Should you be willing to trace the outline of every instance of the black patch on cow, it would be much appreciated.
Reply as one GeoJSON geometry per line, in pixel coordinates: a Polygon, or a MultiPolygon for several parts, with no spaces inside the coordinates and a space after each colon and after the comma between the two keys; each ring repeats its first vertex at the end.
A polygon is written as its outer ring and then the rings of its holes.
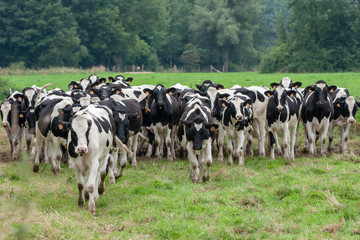
{"type": "Polygon", "coordinates": [[[138,97],[139,99],[140,94],[141,96],[141,91],[134,90],[136,91],[133,92],[137,99],[138,97]]]}
{"type": "Polygon", "coordinates": [[[106,145],[106,147],[109,147],[109,143],[110,145],[109,140],[107,140],[106,145]]]}
{"type": "Polygon", "coordinates": [[[257,99],[261,102],[264,102],[265,100],[265,98],[263,94],[258,91],[256,91],[257,95],[257,99]]]}

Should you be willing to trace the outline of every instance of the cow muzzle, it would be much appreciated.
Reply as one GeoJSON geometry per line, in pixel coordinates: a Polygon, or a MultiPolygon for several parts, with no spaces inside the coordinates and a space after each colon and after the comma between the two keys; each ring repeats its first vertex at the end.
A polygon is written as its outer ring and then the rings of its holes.
{"type": "Polygon", "coordinates": [[[237,115],[236,116],[236,120],[242,120],[243,119],[243,115],[239,114],[237,115]]]}
{"type": "Polygon", "coordinates": [[[7,122],[2,122],[2,125],[5,129],[5,127],[9,127],[9,123],[7,122]]]}
{"type": "Polygon", "coordinates": [[[80,155],[81,156],[87,153],[88,149],[85,147],[79,147],[78,150],[78,152],[80,155]]]}
{"type": "Polygon", "coordinates": [[[193,147],[194,150],[201,150],[203,148],[201,146],[195,145],[193,147]]]}
{"type": "Polygon", "coordinates": [[[320,108],[324,108],[325,106],[325,101],[319,101],[318,103],[317,101],[317,106],[320,108]]]}
{"type": "Polygon", "coordinates": [[[356,121],[354,118],[353,118],[351,118],[347,121],[350,121],[348,122],[352,124],[357,122],[356,121]]]}

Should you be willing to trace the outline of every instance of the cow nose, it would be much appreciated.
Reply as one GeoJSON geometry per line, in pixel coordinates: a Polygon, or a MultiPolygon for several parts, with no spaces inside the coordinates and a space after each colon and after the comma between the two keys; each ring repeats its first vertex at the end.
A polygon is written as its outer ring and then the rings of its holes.
{"type": "Polygon", "coordinates": [[[9,126],[7,122],[2,122],[2,126],[4,127],[8,127],[9,126]]]}
{"type": "Polygon", "coordinates": [[[78,153],[83,154],[85,154],[87,152],[87,148],[83,147],[79,147],[78,149],[78,153]]]}
{"type": "Polygon", "coordinates": [[[276,108],[280,111],[283,110],[283,106],[279,106],[276,108]]]}
{"type": "Polygon", "coordinates": [[[194,145],[193,148],[195,150],[201,150],[202,147],[200,146],[194,145]]]}
{"type": "Polygon", "coordinates": [[[164,101],[158,101],[158,105],[160,106],[164,106],[164,101]]]}
{"type": "Polygon", "coordinates": [[[355,123],[357,121],[353,118],[351,118],[350,120],[349,118],[349,123],[355,123]]]}
{"type": "Polygon", "coordinates": [[[238,115],[240,114],[236,115],[236,119],[238,120],[242,120],[243,119],[243,115],[238,115]]]}
{"type": "Polygon", "coordinates": [[[325,103],[324,101],[320,101],[320,103],[319,101],[317,105],[320,107],[324,107],[325,103]]]}

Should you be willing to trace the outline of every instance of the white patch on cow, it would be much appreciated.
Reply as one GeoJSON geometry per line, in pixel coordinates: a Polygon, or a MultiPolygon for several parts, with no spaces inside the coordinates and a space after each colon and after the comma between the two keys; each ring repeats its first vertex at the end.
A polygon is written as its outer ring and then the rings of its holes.
{"type": "Polygon", "coordinates": [[[99,78],[95,75],[91,75],[89,78],[89,79],[91,82],[92,83],[93,83],[99,78]]]}
{"type": "Polygon", "coordinates": [[[199,130],[203,127],[203,123],[198,123],[200,124],[194,123],[194,126],[197,131],[201,131],[199,130]]]}
{"type": "Polygon", "coordinates": [[[213,87],[209,87],[207,91],[207,93],[209,97],[211,105],[211,110],[215,109],[214,108],[216,97],[217,93],[218,93],[217,89],[213,87]]]}
{"type": "Polygon", "coordinates": [[[285,90],[282,86],[278,86],[275,90],[278,94],[277,96],[278,100],[278,103],[277,107],[280,107],[281,106],[280,102],[282,95],[285,90]]]}
{"type": "Polygon", "coordinates": [[[119,118],[123,121],[124,121],[126,114],[124,113],[119,113],[119,118]]]}
{"type": "Polygon", "coordinates": [[[166,96],[168,100],[170,103],[171,104],[172,104],[172,100],[169,94],[166,94],[166,96]]]}
{"type": "Polygon", "coordinates": [[[354,97],[352,96],[350,96],[346,98],[346,102],[348,106],[348,110],[350,113],[349,119],[354,119],[355,117],[353,115],[353,110],[356,104],[356,101],[354,97]]]}
{"type": "Polygon", "coordinates": [[[284,77],[283,79],[282,77],[281,83],[284,87],[286,89],[290,89],[290,85],[292,82],[292,80],[288,77],[284,77]]]}
{"type": "Polygon", "coordinates": [[[35,109],[30,109],[30,113],[34,113],[35,109]]]}
{"type": "Polygon", "coordinates": [[[204,86],[208,87],[210,84],[209,83],[205,83],[204,86]]]}
{"type": "Polygon", "coordinates": [[[159,91],[163,88],[162,87],[161,85],[158,85],[157,88],[159,91]]]}
{"type": "Polygon", "coordinates": [[[73,109],[72,109],[75,114],[77,112],[80,111],[81,107],[73,107],[73,109]]]}
{"type": "Polygon", "coordinates": [[[317,86],[318,87],[322,90],[323,90],[326,85],[325,83],[320,83],[316,84],[317,86]]]}
{"type": "Polygon", "coordinates": [[[209,122],[209,120],[206,114],[206,113],[203,112],[199,105],[195,105],[193,109],[189,111],[185,118],[183,119],[188,119],[190,115],[198,109],[199,109],[204,118],[205,118],[206,122],[209,122]]]}
{"type": "Polygon", "coordinates": [[[6,123],[11,124],[7,122],[9,121],[7,121],[9,113],[11,109],[11,105],[9,101],[5,101],[1,106],[1,111],[3,115],[3,116],[2,122],[4,123],[6,123]]]}

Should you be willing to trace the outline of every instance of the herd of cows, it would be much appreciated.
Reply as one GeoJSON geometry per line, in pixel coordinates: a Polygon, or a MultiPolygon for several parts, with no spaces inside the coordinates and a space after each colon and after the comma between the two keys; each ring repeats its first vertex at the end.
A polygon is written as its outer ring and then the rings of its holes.
{"type": "Polygon", "coordinates": [[[187,156],[190,163],[190,178],[195,183],[208,180],[215,147],[218,161],[223,161],[226,153],[229,166],[236,160],[242,167],[245,154],[253,156],[252,137],[258,138],[258,154],[265,157],[265,141],[268,136],[270,148],[270,158],[275,159],[275,146],[278,154],[290,159],[295,159],[294,149],[297,144],[297,129],[302,121],[305,138],[305,147],[311,155],[315,154],[317,139],[321,141],[321,154],[325,155],[334,148],[333,138],[334,127],[339,126],[340,131],[340,152],[345,152],[347,148],[347,139],[350,127],[355,121],[356,110],[360,103],[355,100],[346,89],[328,85],[321,80],[312,85],[302,88],[300,82],[293,83],[289,77],[283,78],[280,83],[272,83],[270,88],[266,86],[243,87],[236,85],[229,89],[218,83],[206,80],[195,89],[179,84],[167,88],[160,84],[155,86],[151,85],[131,86],[132,78],[125,79],[122,75],[100,79],[94,74],[85,79],[71,82],[66,92],[60,89],[46,90],[50,85],[26,87],[22,92],[13,92],[1,105],[2,125],[7,133],[11,147],[11,155],[15,160],[22,151],[22,138],[25,134],[27,151],[31,153],[34,162],[33,171],[38,173],[40,158],[46,163],[52,163],[53,173],[60,173],[60,161],[65,159],[75,172],[79,191],[78,206],[84,207],[84,197],[89,200],[89,212],[95,213],[95,202],[105,190],[104,182],[107,175],[112,183],[121,176],[127,161],[136,166],[136,155],[145,148],[146,156],[161,159],[165,153],[171,162],[178,156],[187,156]],[[326,139],[329,132],[329,147],[326,146],[326,139]],[[280,145],[278,137],[282,136],[280,145]]]}

